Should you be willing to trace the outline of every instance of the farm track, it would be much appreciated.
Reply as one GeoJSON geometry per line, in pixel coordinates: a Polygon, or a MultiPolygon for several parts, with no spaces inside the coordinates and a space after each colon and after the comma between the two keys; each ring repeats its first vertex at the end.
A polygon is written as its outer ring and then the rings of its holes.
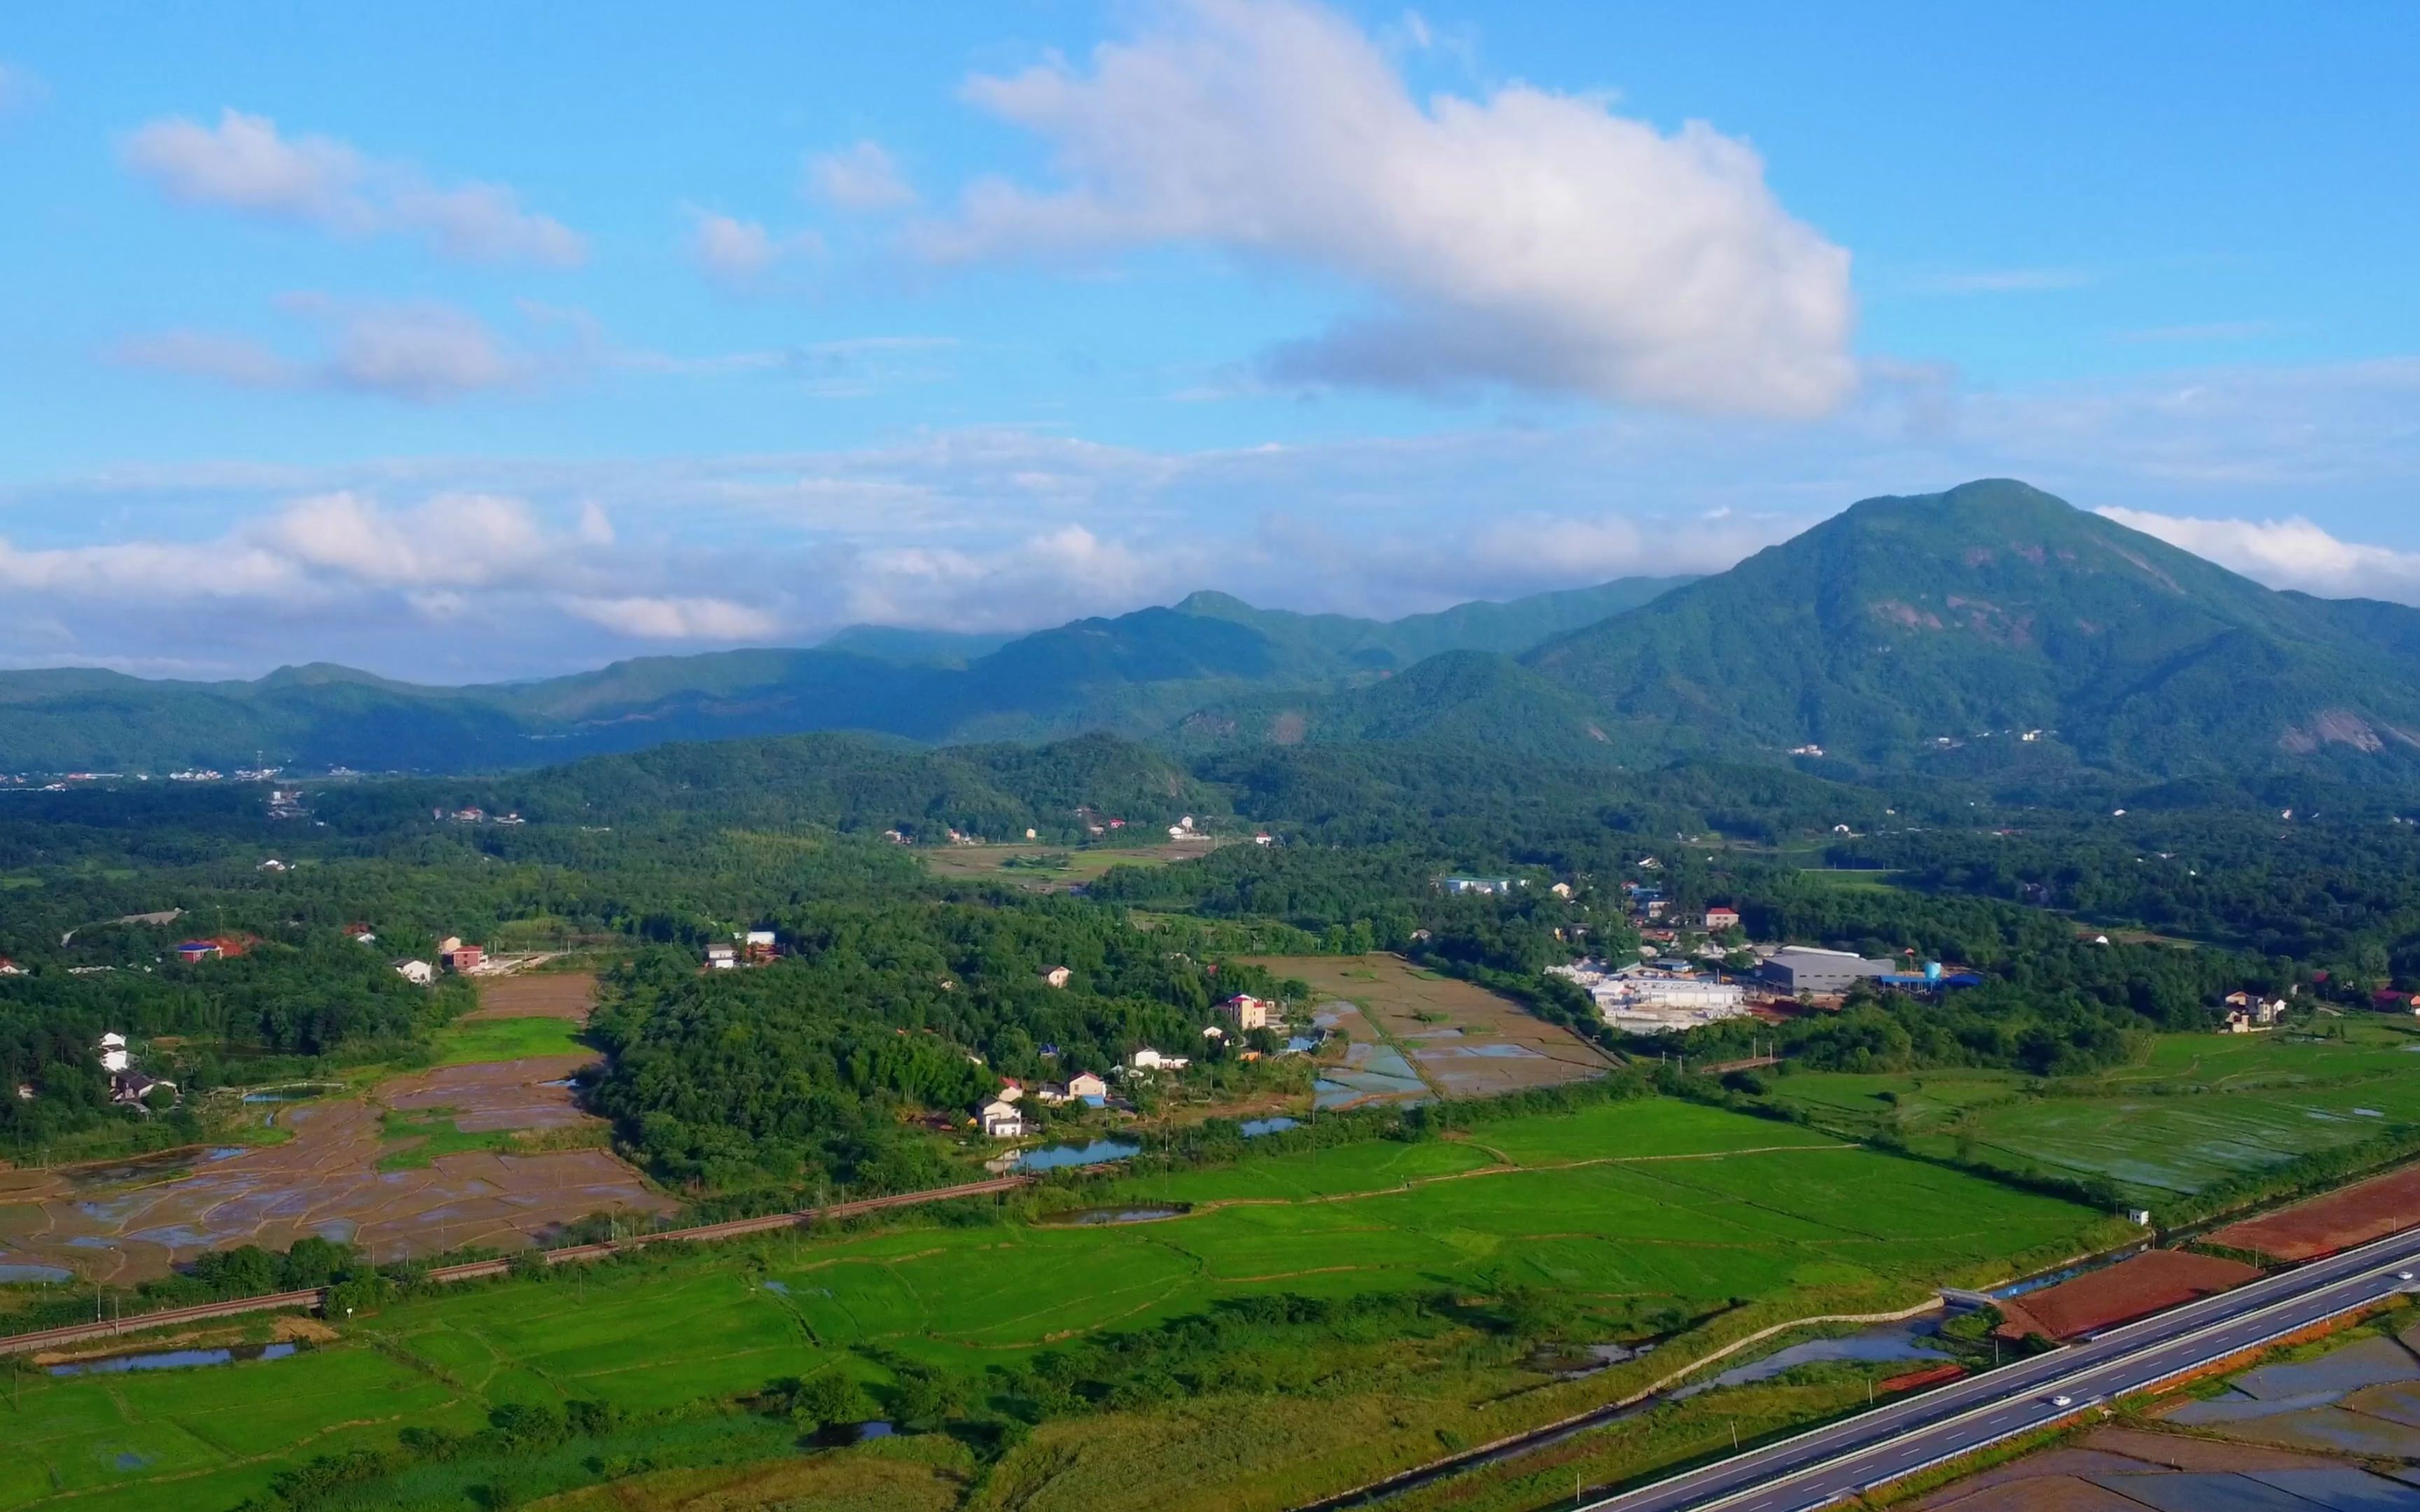
{"type": "MultiPolygon", "coordinates": [[[[899,1208],[1001,1193],[1032,1184],[1033,1176],[1008,1176],[950,1187],[894,1195],[640,1235],[620,1242],[585,1244],[538,1252],[550,1266],[603,1259],[631,1248],[670,1242],[708,1242],[899,1208]]],[[[63,1345],[256,1312],[323,1307],[328,1293],[320,1288],[199,1304],[0,1337],[0,1354],[27,1353],[63,1345]]],[[[427,1279],[442,1284],[507,1274],[513,1260],[499,1258],[436,1268],[427,1273],[427,1279]]]]}

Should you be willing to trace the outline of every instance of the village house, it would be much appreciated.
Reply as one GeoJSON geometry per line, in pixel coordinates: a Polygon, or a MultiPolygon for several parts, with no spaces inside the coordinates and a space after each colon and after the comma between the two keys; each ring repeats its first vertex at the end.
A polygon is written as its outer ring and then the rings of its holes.
{"type": "Polygon", "coordinates": [[[724,970],[737,968],[738,963],[737,949],[732,945],[716,943],[706,946],[705,960],[706,967],[711,970],[724,970]]]}
{"type": "Polygon", "coordinates": [[[1708,908],[1702,916],[1702,927],[1710,933],[1738,928],[1742,919],[1736,909],[1724,905],[1715,905],[1708,908]]]}
{"type": "Polygon", "coordinates": [[[148,1108],[150,1093],[164,1088],[173,1098],[178,1090],[177,1084],[170,1080],[153,1077],[140,1071],[129,1070],[115,1073],[112,1078],[112,1103],[148,1108]]]}
{"type": "Polygon", "coordinates": [[[1238,994],[1217,1005],[1216,1011],[1233,1020],[1236,1029],[1244,1031],[1265,1027],[1271,1023],[1272,1003],[1248,994],[1238,994]]]}
{"type": "Polygon", "coordinates": [[[1269,832],[1259,832],[1254,835],[1253,841],[1256,845],[1266,846],[1273,844],[1274,838],[1269,832]]]}
{"type": "Polygon", "coordinates": [[[1159,1071],[1178,1071],[1189,1066],[1189,1057],[1164,1054],[1155,1048],[1146,1046],[1136,1051],[1128,1057],[1127,1068],[1132,1072],[1148,1072],[1159,1071]]]}
{"type": "Polygon", "coordinates": [[[131,1061],[125,1037],[113,1031],[104,1033],[100,1040],[98,1049],[103,1070],[113,1073],[128,1071],[131,1061]]]}
{"type": "Polygon", "coordinates": [[[776,932],[768,930],[752,930],[745,933],[742,944],[743,958],[749,965],[768,964],[778,954],[776,932]]]}
{"type": "Polygon", "coordinates": [[[392,968],[407,980],[416,985],[428,986],[434,980],[435,969],[429,962],[413,959],[403,959],[392,962],[392,968]]]}
{"type": "Polygon", "coordinates": [[[26,969],[9,957],[0,955],[0,976],[22,976],[27,974],[26,969]]]}
{"type": "Polygon", "coordinates": [[[203,940],[181,942],[176,949],[179,961],[188,964],[196,964],[223,954],[221,946],[216,941],[203,940]]]}
{"type": "Polygon", "coordinates": [[[1014,1078],[1003,1078],[1001,1087],[994,1094],[997,1101],[1013,1103],[1022,1100],[1026,1092],[1020,1081],[1014,1078]]]}
{"type": "Polygon", "coordinates": [[[1559,898],[1568,900],[1573,895],[1574,889],[1568,882],[1558,881],[1548,889],[1559,898]]]}
{"type": "Polygon", "coordinates": [[[996,1098],[983,1104],[978,1113],[977,1120],[985,1136],[993,1139],[1012,1139],[1021,1137],[1027,1131],[1022,1114],[1013,1103],[996,1098]]]}
{"type": "Polygon", "coordinates": [[[441,954],[442,963],[448,968],[459,974],[467,974],[478,971],[484,961],[484,950],[482,946],[462,943],[457,938],[448,938],[441,954]]]}
{"type": "Polygon", "coordinates": [[[1066,1084],[1066,1093],[1070,1099],[1090,1102],[1097,1105],[1100,1100],[1105,1100],[1109,1089],[1106,1080],[1095,1073],[1084,1072],[1070,1077],[1066,1084]]]}
{"type": "Polygon", "coordinates": [[[1063,965],[1053,965],[1042,972],[1039,978],[1043,984],[1055,989],[1063,989],[1071,979],[1072,975],[1071,969],[1063,965]]]}

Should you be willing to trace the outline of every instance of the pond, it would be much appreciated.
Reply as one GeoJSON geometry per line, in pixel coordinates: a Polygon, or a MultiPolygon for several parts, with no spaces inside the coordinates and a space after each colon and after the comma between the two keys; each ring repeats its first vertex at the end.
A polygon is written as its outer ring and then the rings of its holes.
{"type": "Polygon", "coordinates": [[[1926,1342],[1938,1325],[1928,1319],[1913,1324],[1891,1325],[1839,1337],[1812,1340],[1780,1350],[1772,1354],[1671,1393],[1674,1400],[1720,1387],[1741,1385],[1772,1379],[1799,1365],[1836,1361],[1885,1362],[1890,1361],[1946,1360],[1951,1357],[1926,1342]]]}
{"type": "Polygon", "coordinates": [[[1275,1116],[1266,1118],[1246,1120],[1239,1125],[1241,1134],[1248,1139],[1265,1134],[1283,1132],[1299,1126],[1299,1121],[1290,1117],[1282,1116],[1275,1116]]]}
{"type": "Polygon", "coordinates": [[[1131,1158],[1140,1153],[1143,1146],[1138,1141],[1111,1138],[1094,1140],[1083,1145],[1061,1145],[1019,1151],[1015,1160],[1014,1168],[1026,1171],[1046,1170],[1093,1165],[1131,1158]]]}
{"type": "Polygon", "coordinates": [[[242,1101],[246,1104],[282,1103],[313,1100],[343,1089],[339,1084],[298,1084],[290,1086],[266,1088],[243,1094],[242,1101]]]}
{"type": "Polygon", "coordinates": [[[1094,1208],[1051,1214],[1037,1221],[1041,1224],[1050,1226],[1091,1227],[1161,1221],[1185,1216],[1191,1210],[1183,1206],[1157,1205],[1094,1208]]]}
{"type": "Polygon", "coordinates": [[[193,1349],[105,1356],[54,1365],[48,1368],[52,1376],[70,1376],[178,1368],[286,1358],[294,1354],[298,1347],[291,1343],[271,1344],[214,1349],[193,1349]]]}
{"type": "Polygon", "coordinates": [[[53,1284],[71,1280],[74,1273],[66,1268],[35,1263],[0,1262],[0,1285],[38,1284],[53,1284]]]}

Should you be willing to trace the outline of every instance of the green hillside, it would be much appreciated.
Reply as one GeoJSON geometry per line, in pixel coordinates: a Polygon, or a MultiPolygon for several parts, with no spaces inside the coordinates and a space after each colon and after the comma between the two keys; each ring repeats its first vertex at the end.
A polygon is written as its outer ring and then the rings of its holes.
{"type": "Polygon", "coordinates": [[[1096,729],[1153,734],[1204,706],[1270,689],[1307,690],[1371,677],[1444,650],[1521,651],[1554,634],[1649,599],[1677,579],[1628,579],[1593,588],[1455,609],[1391,623],[1259,609],[1224,594],[1200,594],[1176,606],[1073,623],[1014,639],[856,625],[814,649],[762,648],[628,659],[586,672],[533,682],[449,688],[414,686],[326,664],[283,669],[255,682],[153,682],[87,668],[0,672],[0,772],[145,771],[253,765],[432,771],[505,769],[659,745],[827,730],[864,730],[923,741],[1033,740],[1096,729]]]}
{"type": "Polygon", "coordinates": [[[1529,652],[1528,666],[1669,744],[1779,751],[1812,743],[1852,761],[1891,764],[1922,756],[1975,764],[1998,742],[1997,764],[2063,753],[2114,770],[2177,775],[2301,765],[2366,776],[2420,768],[2420,667],[2406,649],[2420,636],[2420,611],[2379,604],[2338,604],[2276,592],[2020,483],[1993,479],[1935,495],[1870,499],[1732,569],[1529,652]]]}

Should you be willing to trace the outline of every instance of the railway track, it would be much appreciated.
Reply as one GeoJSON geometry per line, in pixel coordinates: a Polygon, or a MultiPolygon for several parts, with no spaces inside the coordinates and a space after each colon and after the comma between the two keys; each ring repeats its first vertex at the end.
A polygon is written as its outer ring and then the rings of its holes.
{"type": "MultiPolygon", "coordinates": [[[[892,1209],[1003,1193],[1032,1184],[1032,1176],[1006,1176],[949,1187],[874,1197],[677,1229],[641,1233],[613,1242],[575,1245],[538,1253],[550,1266],[600,1260],[630,1249],[666,1242],[707,1242],[841,1220],[892,1209]]],[[[23,1354],[108,1337],[258,1312],[322,1308],[327,1301],[325,1288],[313,1288],[195,1304],[0,1337],[0,1354],[23,1354]]],[[[513,1259],[506,1257],[434,1268],[427,1278],[441,1284],[497,1276],[508,1273],[513,1259]]]]}

